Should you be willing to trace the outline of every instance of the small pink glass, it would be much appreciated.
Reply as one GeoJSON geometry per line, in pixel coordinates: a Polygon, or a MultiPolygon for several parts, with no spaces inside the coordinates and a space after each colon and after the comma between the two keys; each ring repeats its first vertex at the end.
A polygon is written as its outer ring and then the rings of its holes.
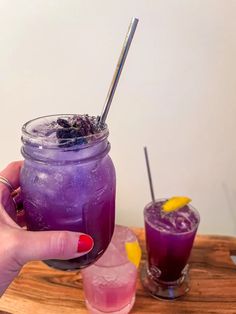
{"type": "Polygon", "coordinates": [[[112,240],[103,256],[94,264],[82,270],[83,285],[87,308],[90,314],[101,314],[105,313],[114,314],[124,314],[129,313],[133,306],[135,301],[135,296],[137,277],[138,272],[137,265],[130,261],[128,257],[126,243],[131,244],[132,253],[135,255],[135,250],[140,250],[135,234],[127,227],[116,225],[112,240]]]}

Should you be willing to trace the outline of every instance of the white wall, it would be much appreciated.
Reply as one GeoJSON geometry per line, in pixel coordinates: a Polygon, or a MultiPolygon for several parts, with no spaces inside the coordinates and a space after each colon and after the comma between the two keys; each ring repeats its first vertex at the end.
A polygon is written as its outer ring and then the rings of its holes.
{"type": "Polygon", "coordinates": [[[143,225],[142,209],[150,198],[142,146],[148,145],[155,189],[157,198],[175,195],[189,195],[193,200],[193,204],[199,209],[201,216],[200,233],[236,234],[236,145],[235,141],[236,127],[236,61],[236,1],[232,0],[122,0],[118,1],[104,0],[100,1],[64,0],[0,0],[0,129],[1,149],[0,168],[12,160],[20,158],[20,127],[26,121],[40,115],[76,112],[81,113],[100,114],[131,16],[138,16],[140,20],[112,106],[108,120],[112,145],[111,154],[117,170],[117,222],[131,225],[143,225]]]}

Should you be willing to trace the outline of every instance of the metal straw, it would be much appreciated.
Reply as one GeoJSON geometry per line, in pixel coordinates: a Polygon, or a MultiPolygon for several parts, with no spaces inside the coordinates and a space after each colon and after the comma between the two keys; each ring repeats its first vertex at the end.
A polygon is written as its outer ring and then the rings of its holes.
{"type": "Polygon", "coordinates": [[[107,117],[116,88],[123,68],[129,49],[136,29],[138,23],[138,19],[136,18],[132,18],[123,46],[113,77],[105,102],[100,119],[99,120],[99,125],[101,126],[104,124],[107,117]]]}
{"type": "Polygon", "coordinates": [[[144,151],[146,163],[148,175],[149,183],[150,187],[151,197],[154,204],[155,202],[155,198],[153,186],[151,174],[150,168],[148,155],[147,148],[148,147],[144,147],[144,151]]]}

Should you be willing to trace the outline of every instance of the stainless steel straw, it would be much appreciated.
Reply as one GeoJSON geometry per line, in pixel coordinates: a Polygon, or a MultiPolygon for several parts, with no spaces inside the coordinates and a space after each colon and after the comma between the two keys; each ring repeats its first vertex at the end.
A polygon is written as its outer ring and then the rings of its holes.
{"type": "Polygon", "coordinates": [[[113,77],[105,102],[102,112],[101,116],[98,123],[101,127],[104,124],[107,117],[116,88],[123,68],[129,49],[136,29],[138,23],[138,19],[136,18],[132,18],[123,46],[113,77]]]}
{"type": "Polygon", "coordinates": [[[146,163],[148,175],[149,182],[151,195],[152,201],[154,204],[155,202],[155,198],[153,186],[150,167],[148,156],[147,147],[144,147],[144,151],[146,163]]]}

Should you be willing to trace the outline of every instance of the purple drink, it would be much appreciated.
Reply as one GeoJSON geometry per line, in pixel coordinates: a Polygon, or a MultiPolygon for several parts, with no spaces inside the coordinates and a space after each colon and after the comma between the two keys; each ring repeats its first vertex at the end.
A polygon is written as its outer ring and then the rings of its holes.
{"type": "Polygon", "coordinates": [[[25,158],[25,162],[21,174],[21,185],[26,216],[27,228],[32,231],[51,230],[66,230],[86,233],[92,236],[95,242],[93,250],[82,257],[66,261],[56,260],[45,261],[49,265],[61,269],[75,269],[82,268],[94,262],[105,250],[110,242],[114,230],[115,210],[115,190],[116,184],[114,167],[111,159],[108,155],[111,146],[107,140],[108,130],[106,126],[100,130],[95,129],[95,118],[86,116],[61,115],[43,117],[30,121],[23,126],[23,142],[22,153],[25,158]]]}
{"type": "Polygon", "coordinates": [[[165,200],[159,200],[154,203],[156,204],[151,203],[146,206],[144,211],[146,239],[146,243],[148,258],[148,263],[146,271],[145,279],[143,280],[144,284],[151,294],[158,297],[167,298],[174,298],[179,296],[188,290],[187,281],[185,286],[180,287],[185,280],[188,266],[187,263],[192,247],[194,239],[198,226],[200,218],[198,213],[191,205],[186,205],[180,209],[169,212],[165,212],[162,210],[162,206],[165,200]]]}

